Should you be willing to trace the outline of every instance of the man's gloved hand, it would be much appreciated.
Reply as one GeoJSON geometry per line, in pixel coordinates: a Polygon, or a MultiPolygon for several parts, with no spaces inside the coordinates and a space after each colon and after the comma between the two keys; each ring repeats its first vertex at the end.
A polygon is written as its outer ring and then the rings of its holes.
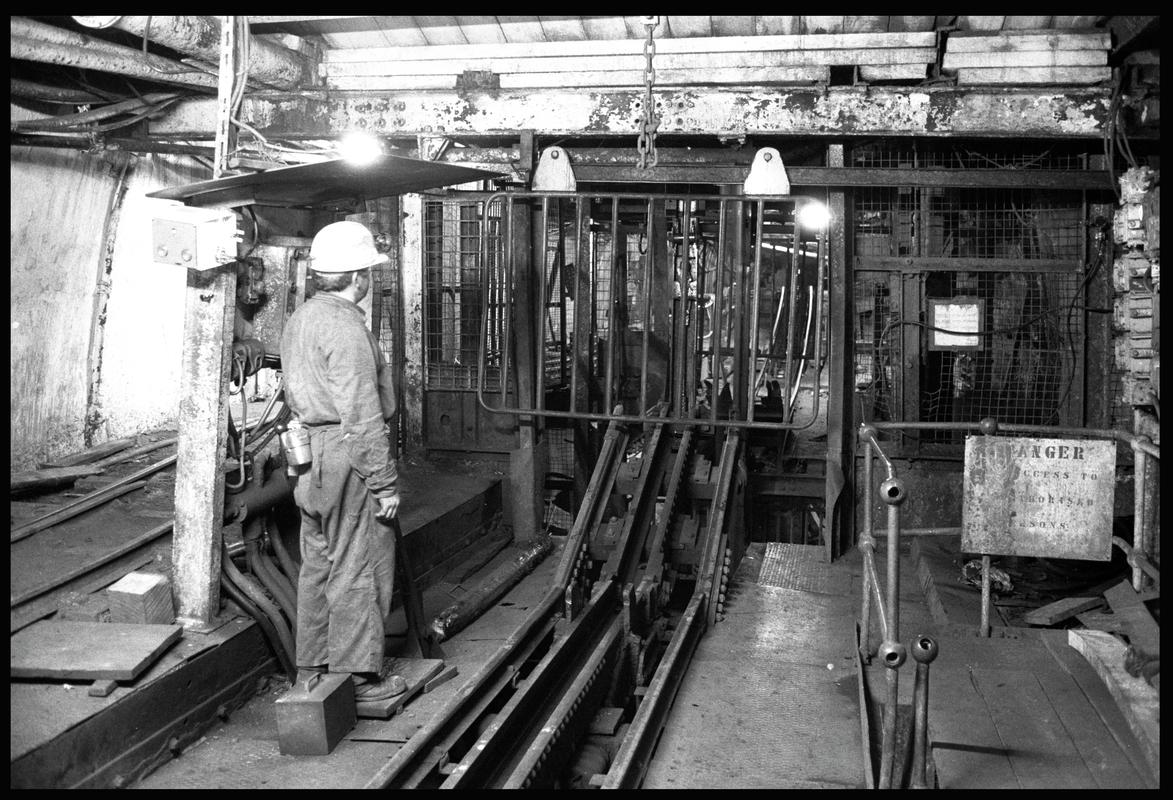
{"type": "Polygon", "coordinates": [[[375,515],[378,520],[385,523],[389,523],[397,514],[400,501],[399,493],[388,497],[377,497],[376,500],[379,507],[375,515]]]}

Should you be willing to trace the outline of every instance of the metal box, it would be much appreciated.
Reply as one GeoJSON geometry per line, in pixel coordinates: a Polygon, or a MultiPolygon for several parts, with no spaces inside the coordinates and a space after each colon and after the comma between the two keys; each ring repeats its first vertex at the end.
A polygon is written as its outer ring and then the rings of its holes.
{"type": "Polygon", "coordinates": [[[298,675],[298,681],[286,694],[275,701],[280,753],[290,755],[327,755],[356,724],[356,713],[354,687],[349,674],[312,673],[307,676],[303,673],[298,675]]]}

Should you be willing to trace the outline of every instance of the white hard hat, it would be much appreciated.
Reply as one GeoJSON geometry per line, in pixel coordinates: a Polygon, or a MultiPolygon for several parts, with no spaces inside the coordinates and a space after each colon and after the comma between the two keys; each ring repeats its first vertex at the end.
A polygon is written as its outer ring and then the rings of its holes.
{"type": "Polygon", "coordinates": [[[372,234],[362,223],[350,221],[341,221],[327,225],[316,234],[312,242],[309,267],[317,273],[334,274],[362,270],[390,260],[386,255],[377,251],[372,234]]]}

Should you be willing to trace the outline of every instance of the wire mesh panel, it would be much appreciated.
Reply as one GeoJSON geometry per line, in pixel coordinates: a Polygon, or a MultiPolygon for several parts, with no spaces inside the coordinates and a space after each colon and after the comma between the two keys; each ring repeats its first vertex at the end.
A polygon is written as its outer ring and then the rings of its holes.
{"type": "MultiPolygon", "coordinates": [[[[426,200],[424,204],[423,229],[424,299],[423,317],[424,333],[424,389],[474,390],[477,382],[477,362],[482,312],[496,318],[502,314],[503,298],[499,290],[495,295],[484,297],[484,271],[500,269],[500,205],[490,207],[488,216],[484,215],[484,201],[463,198],[426,200]]],[[[486,386],[500,386],[500,371],[490,363],[485,372],[486,386]]],[[[498,349],[501,343],[495,338],[491,346],[498,349]]]]}
{"type": "MultiPolygon", "coordinates": [[[[866,419],[918,421],[969,421],[990,415],[1004,422],[1052,425],[1081,423],[1076,414],[1085,338],[1082,294],[1085,251],[1084,205],[1081,193],[1048,190],[894,186],[857,189],[852,201],[856,263],[855,310],[855,376],[866,419]],[[980,311],[980,346],[965,350],[930,348],[929,305],[938,300],[970,303],[980,311]]],[[[1042,149],[1014,143],[978,149],[955,143],[927,144],[915,141],[855,148],[854,165],[883,168],[1075,168],[1087,163],[1080,146],[1056,145],[1042,149]]],[[[923,434],[920,441],[933,441],[934,434],[923,434]]]]}
{"type": "Polygon", "coordinates": [[[957,140],[891,140],[874,144],[858,145],[852,148],[851,166],[882,169],[919,168],[944,169],[1044,169],[1051,170],[1087,168],[1087,145],[1077,142],[1056,142],[1043,144],[1027,141],[1010,141],[998,143],[957,140]]]}
{"type": "Polygon", "coordinates": [[[939,272],[926,275],[926,296],[983,298],[985,317],[981,349],[966,351],[925,351],[921,379],[921,421],[969,421],[990,416],[1007,423],[1063,425],[1065,405],[1071,395],[1083,340],[1083,313],[1075,308],[1081,277],[1079,273],[1029,272],[939,272]]]}

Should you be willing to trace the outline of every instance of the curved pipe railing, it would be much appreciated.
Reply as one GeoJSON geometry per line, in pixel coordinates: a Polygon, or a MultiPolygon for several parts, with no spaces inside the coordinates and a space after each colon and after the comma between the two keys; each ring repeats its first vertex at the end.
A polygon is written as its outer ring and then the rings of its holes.
{"type": "MultiPolygon", "coordinates": [[[[1134,533],[1132,546],[1119,537],[1112,537],[1112,543],[1126,554],[1132,573],[1133,589],[1140,592],[1146,576],[1159,585],[1159,569],[1148,559],[1153,535],[1144,521],[1147,498],[1147,458],[1160,458],[1160,449],[1149,437],[1120,430],[1038,426],[1019,424],[999,424],[993,417],[973,423],[874,422],[861,425],[857,436],[864,447],[863,481],[866,488],[862,532],[858,545],[863,556],[863,584],[859,650],[865,663],[871,660],[871,618],[874,611],[882,633],[877,650],[887,670],[887,698],[883,723],[879,788],[893,788],[898,694],[898,671],[910,652],[900,641],[899,620],[899,586],[900,506],[906,498],[906,488],[879,442],[879,430],[933,430],[978,431],[987,436],[1002,432],[1049,436],[1064,435],[1109,439],[1129,445],[1134,454],[1134,533]],[[887,507],[886,592],[881,591],[875,560],[876,548],[872,502],[874,459],[879,457],[885,476],[879,487],[880,498],[887,507]]],[[[928,764],[927,713],[930,664],[937,654],[939,645],[929,636],[917,636],[911,649],[917,664],[913,706],[913,760],[910,787],[925,788],[928,764]]],[[[988,596],[983,595],[983,632],[988,608],[988,596]]],[[[983,592],[988,591],[988,580],[983,580],[983,592]]]]}
{"type": "MultiPolygon", "coordinates": [[[[1121,538],[1113,537],[1113,544],[1125,553],[1132,571],[1132,585],[1135,592],[1144,590],[1146,576],[1159,584],[1159,570],[1147,556],[1153,551],[1154,531],[1145,524],[1147,496],[1147,458],[1160,459],[1160,448],[1147,436],[1116,429],[1101,429],[1070,427],[1054,427],[1013,423],[1005,424],[987,416],[978,422],[870,422],[865,426],[874,431],[896,430],[978,431],[986,435],[994,435],[1000,432],[1055,436],[1067,435],[1112,440],[1128,445],[1134,454],[1134,503],[1133,544],[1129,548],[1121,538]]],[[[870,507],[865,513],[865,527],[870,517],[870,507]]],[[[870,466],[865,458],[865,476],[870,466]]],[[[983,600],[983,612],[987,606],[983,600]]]]}

